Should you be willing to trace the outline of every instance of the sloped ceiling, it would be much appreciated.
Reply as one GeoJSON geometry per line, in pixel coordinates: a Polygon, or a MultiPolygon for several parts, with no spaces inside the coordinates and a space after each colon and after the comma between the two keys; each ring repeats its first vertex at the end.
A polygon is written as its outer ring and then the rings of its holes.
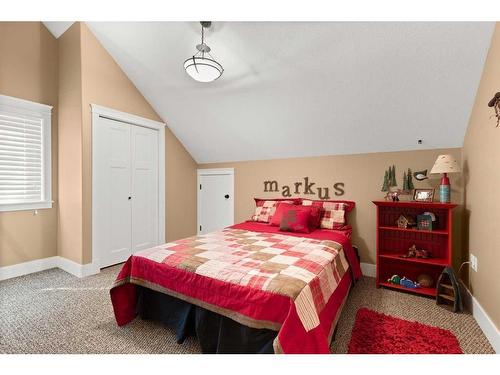
{"type": "Polygon", "coordinates": [[[67,29],[69,29],[74,22],[58,21],[45,21],[43,23],[52,34],[55,38],[59,38],[67,29]]]}
{"type": "Polygon", "coordinates": [[[206,84],[193,81],[183,70],[183,61],[194,53],[196,44],[200,43],[200,26],[198,22],[150,22],[146,23],[90,22],[89,26],[100,41],[185,146],[198,163],[392,151],[462,146],[466,128],[493,30],[494,23],[394,23],[216,22],[207,34],[206,41],[225,70],[220,80],[206,84]]]}

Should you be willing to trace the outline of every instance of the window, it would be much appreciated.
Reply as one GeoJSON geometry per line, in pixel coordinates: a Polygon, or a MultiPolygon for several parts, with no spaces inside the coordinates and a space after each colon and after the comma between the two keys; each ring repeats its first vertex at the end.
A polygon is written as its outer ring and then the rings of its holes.
{"type": "Polygon", "coordinates": [[[48,208],[52,207],[51,188],[51,106],[6,96],[0,95],[0,211],[9,211],[48,208]]]}

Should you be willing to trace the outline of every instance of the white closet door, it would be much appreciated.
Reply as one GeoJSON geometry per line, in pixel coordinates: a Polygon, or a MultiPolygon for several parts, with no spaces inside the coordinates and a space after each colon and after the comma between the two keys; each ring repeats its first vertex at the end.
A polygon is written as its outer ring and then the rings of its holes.
{"type": "Polygon", "coordinates": [[[132,193],[131,205],[132,213],[132,240],[131,245],[132,253],[144,249],[155,246],[159,244],[158,231],[158,191],[159,187],[158,154],[158,131],[147,128],[135,126],[131,126],[131,149],[132,171],[131,175],[132,193]]]}
{"type": "Polygon", "coordinates": [[[94,152],[94,168],[93,175],[95,187],[93,197],[97,213],[93,212],[94,228],[93,235],[97,237],[94,241],[100,255],[100,267],[104,267],[122,262],[128,258],[131,254],[131,202],[129,198],[131,194],[131,153],[130,140],[131,126],[115,121],[101,118],[95,129],[93,142],[94,152]]]}

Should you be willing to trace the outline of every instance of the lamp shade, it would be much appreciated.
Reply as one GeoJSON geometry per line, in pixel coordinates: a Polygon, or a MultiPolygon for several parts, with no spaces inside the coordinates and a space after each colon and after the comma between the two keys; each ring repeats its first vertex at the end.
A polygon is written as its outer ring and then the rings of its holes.
{"type": "Polygon", "coordinates": [[[432,174],[447,173],[453,173],[460,172],[461,170],[455,157],[451,155],[439,155],[434,164],[430,173],[432,174]]]}
{"type": "Polygon", "coordinates": [[[223,73],[223,69],[221,65],[215,60],[200,56],[194,56],[184,61],[184,68],[189,76],[190,76],[195,80],[199,82],[210,82],[215,80],[219,78],[223,73]]]}
{"type": "Polygon", "coordinates": [[[205,42],[204,33],[204,29],[211,26],[211,21],[201,21],[201,43],[196,46],[197,53],[184,61],[184,68],[186,72],[190,77],[199,82],[210,82],[214,81],[220,77],[224,71],[222,65],[213,58],[210,54],[211,49],[205,42]]]}

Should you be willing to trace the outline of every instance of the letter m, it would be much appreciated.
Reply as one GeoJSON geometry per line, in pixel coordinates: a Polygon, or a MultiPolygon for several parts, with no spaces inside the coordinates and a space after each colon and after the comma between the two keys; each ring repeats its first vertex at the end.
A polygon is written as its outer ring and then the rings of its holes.
{"type": "Polygon", "coordinates": [[[278,192],[278,185],[277,181],[264,181],[264,192],[278,192]]]}

